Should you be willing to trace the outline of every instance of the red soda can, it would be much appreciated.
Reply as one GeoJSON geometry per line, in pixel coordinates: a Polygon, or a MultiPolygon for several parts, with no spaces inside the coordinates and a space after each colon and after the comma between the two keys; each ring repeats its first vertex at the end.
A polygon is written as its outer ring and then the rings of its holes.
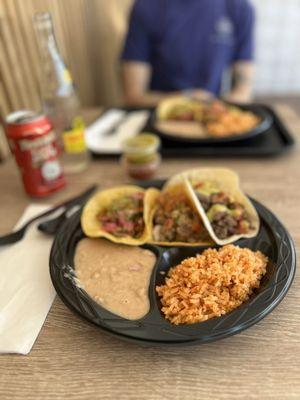
{"type": "Polygon", "coordinates": [[[20,170],[25,190],[30,196],[39,197],[43,197],[49,195],[65,186],[65,179],[59,158],[59,149],[57,145],[56,136],[49,119],[45,115],[26,110],[21,110],[10,114],[6,119],[6,132],[10,146],[20,170]]]}

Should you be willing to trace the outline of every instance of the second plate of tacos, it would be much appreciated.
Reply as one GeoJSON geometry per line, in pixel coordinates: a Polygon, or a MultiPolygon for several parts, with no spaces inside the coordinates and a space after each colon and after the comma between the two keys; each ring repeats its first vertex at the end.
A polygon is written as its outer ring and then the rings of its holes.
{"type": "Polygon", "coordinates": [[[149,232],[146,221],[148,213],[148,202],[149,191],[137,186],[129,185],[125,186],[121,186],[105,190],[99,192],[88,201],[83,210],[81,220],[82,229],[88,237],[103,237],[115,242],[130,245],[142,245],[148,240],[149,232]]]}
{"type": "Polygon", "coordinates": [[[234,142],[251,138],[266,132],[271,126],[273,121],[271,116],[261,107],[257,105],[238,105],[227,103],[217,99],[209,101],[199,101],[183,96],[172,96],[161,101],[158,105],[150,120],[153,127],[160,136],[170,141],[181,143],[188,142],[202,144],[227,143],[234,142]]]}
{"type": "Polygon", "coordinates": [[[150,242],[162,246],[199,246],[213,243],[212,242],[196,207],[192,200],[185,183],[179,182],[174,185],[166,185],[162,191],[154,189],[150,189],[149,198],[149,220],[148,222],[150,234],[150,242]]]}
{"type": "Polygon", "coordinates": [[[239,185],[239,178],[233,171],[226,169],[204,169],[196,169],[184,172],[183,174],[172,179],[173,184],[181,180],[185,181],[188,190],[211,237],[217,244],[222,245],[232,243],[241,238],[249,238],[254,237],[258,234],[260,223],[259,217],[255,208],[247,196],[244,194],[239,185]]]}

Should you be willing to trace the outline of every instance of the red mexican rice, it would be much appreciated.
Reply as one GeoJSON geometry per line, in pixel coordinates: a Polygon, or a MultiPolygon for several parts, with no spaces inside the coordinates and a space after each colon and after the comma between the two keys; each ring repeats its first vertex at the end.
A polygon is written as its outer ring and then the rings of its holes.
{"type": "Polygon", "coordinates": [[[227,245],[219,249],[207,249],[200,255],[183,260],[180,264],[170,269],[164,285],[157,286],[156,290],[161,299],[163,313],[166,319],[175,324],[188,324],[200,322],[216,317],[222,316],[238,307],[249,298],[255,288],[259,287],[261,279],[266,272],[268,258],[259,251],[254,252],[246,248],[242,248],[232,245],[227,245]]]}

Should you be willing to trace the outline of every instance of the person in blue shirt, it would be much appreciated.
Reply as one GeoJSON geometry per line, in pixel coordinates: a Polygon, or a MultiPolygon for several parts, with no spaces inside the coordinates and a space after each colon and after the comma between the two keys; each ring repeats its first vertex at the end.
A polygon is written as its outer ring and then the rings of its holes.
{"type": "Polygon", "coordinates": [[[213,96],[221,96],[229,101],[236,102],[246,102],[251,100],[254,73],[253,46],[254,9],[248,0],[136,0],[131,11],[128,31],[121,57],[122,61],[122,78],[126,103],[132,105],[149,106],[154,105],[164,97],[188,91],[190,96],[201,99],[213,96]],[[232,84],[229,90],[224,93],[224,76],[226,72],[231,70],[232,84]]]}

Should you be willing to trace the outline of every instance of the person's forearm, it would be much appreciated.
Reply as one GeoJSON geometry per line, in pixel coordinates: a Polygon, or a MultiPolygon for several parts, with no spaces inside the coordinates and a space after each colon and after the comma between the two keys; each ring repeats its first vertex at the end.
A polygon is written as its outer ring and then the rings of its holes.
{"type": "Polygon", "coordinates": [[[224,95],[224,98],[229,101],[236,102],[248,102],[252,100],[253,93],[254,77],[254,66],[252,62],[237,62],[233,67],[233,85],[232,90],[224,95]]]}
{"type": "Polygon", "coordinates": [[[156,91],[152,91],[148,90],[151,78],[151,66],[147,63],[135,61],[127,61],[122,63],[122,78],[124,99],[124,103],[129,106],[150,107],[157,105],[158,102],[168,96],[176,94],[177,93],[167,93],[156,91]]]}
{"type": "Polygon", "coordinates": [[[194,98],[198,100],[207,100],[212,98],[213,94],[204,89],[198,88],[189,88],[188,90],[169,92],[152,91],[148,89],[150,85],[151,75],[151,66],[145,62],[131,61],[122,62],[122,79],[124,99],[124,103],[129,106],[150,107],[155,106],[162,100],[168,97],[180,95],[183,95],[194,98]]]}
{"type": "Polygon", "coordinates": [[[202,89],[193,88],[188,90],[168,92],[151,91],[147,91],[143,93],[136,94],[130,93],[125,94],[125,101],[126,105],[131,106],[139,106],[150,107],[155,106],[163,99],[175,96],[185,96],[200,101],[210,100],[213,99],[214,95],[206,90],[202,89]]]}
{"type": "Polygon", "coordinates": [[[251,102],[253,99],[252,89],[247,87],[238,87],[234,88],[229,92],[222,96],[223,99],[230,102],[237,103],[244,103],[251,102]]]}
{"type": "Polygon", "coordinates": [[[178,92],[165,92],[147,91],[147,92],[139,94],[132,94],[132,93],[126,96],[125,96],[124,100],[127,106],[131,106],[150,107],[156,106],[162,99],[178,94],[178,92]]]}

